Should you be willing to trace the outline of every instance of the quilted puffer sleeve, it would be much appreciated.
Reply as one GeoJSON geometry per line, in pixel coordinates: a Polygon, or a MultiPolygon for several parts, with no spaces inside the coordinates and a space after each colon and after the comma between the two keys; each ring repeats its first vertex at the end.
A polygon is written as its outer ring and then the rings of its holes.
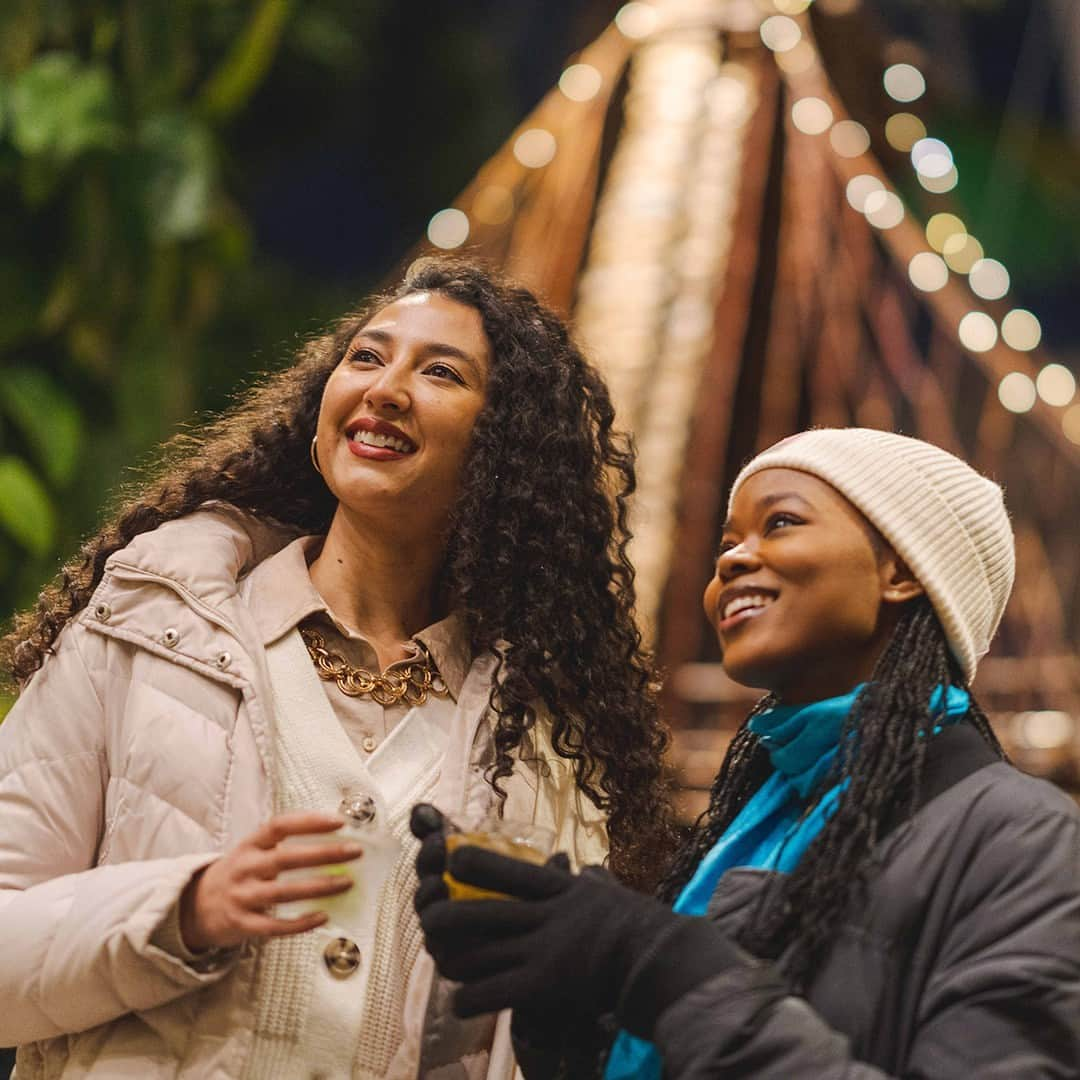
{"type": "Polygon", "coordinates": [[[96,867],[96,857],[103,835],[108,766],[105,714],[84,653],[97,647],[73,624],[62,634],[56,652],[36,674],[0,727],[0,959],[0,1045],[14,1045],[84,1030],[129,1012],[154,1008],[222,977],[224,969],[200,972],[150,943],[151,937],[167,917],[193,874],[217,856],[211,853],[96,867]]]}

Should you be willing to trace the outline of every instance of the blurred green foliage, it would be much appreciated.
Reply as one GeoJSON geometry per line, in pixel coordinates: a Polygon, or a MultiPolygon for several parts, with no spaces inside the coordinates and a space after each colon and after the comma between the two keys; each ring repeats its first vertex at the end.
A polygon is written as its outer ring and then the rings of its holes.
{"type": "MultiPolygon", "coordinates": [[[[5,0],[0,6],[0,427],[0,613],[23,606],[92,527],[123,470],[199,410],[220,405],[225,393],[249,371],[259,339],[242,341],[263,310],[279,308],[284,289],[272,269],[255,268],[250,225],[231,190],[237,169],[231,139],[234,127],[288,42],[328,67],[351,62],[377,5],[356,0],[108,0],[5,0]],[[210,329],[224,327],[216,347],[206,347],[210,329]],[[238,341],[234,357],[222,340],[238,341]]],[[[326,296],[293,329],[338,307],[339,296],[326,296]]],[[[312,296],[294,297],[298,307],[312,296]]]]}

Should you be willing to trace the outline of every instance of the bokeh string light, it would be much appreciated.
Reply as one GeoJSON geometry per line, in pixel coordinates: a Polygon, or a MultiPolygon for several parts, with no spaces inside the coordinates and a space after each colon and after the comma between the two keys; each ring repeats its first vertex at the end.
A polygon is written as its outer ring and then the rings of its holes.
{"type": "MultiPolygon", "coordinates": [[[[966,277],[972,293],[981,300],[1001,301],[1010,293],[1011,276],[1001,261],[987,256],[982,244],[956,214],[934,213],[925,224],[925,239],[931,250],[916,253],[909,261],[908,276],[913,286],[924,293],[936,292],[946,286],[951,272],[966,277]]],[[[883,132],[890,147],[909,155],[918,184],[932,196],[955,190],[960,176],[951,148],[942,139],[930,136],[921,117],[904,109],[890,113],[883,132]]],[[[1074,375],[1061,364],[1047,364],[1034,380],[1021,370],[1007,373],[998,384],[998,397],[1004,407],[1013,412],[1028,412],[1040,398],[1048,405],[1063,408],[1062,430],[1069,439],[1080,446],[1080,405],[1071,405],[1076,387],[1074,375]]],[[[818,63],[816,49],[794,17],[808,10],[813,0],[766,0],[760,30],[762,42],[772,51],[777,66],[788,76],[798,76],[818,63]]],[[[1024,308],[1011,308],[998,325],[989,313],[976,309],[966,312],[957,323],[957,336],[964,347],[975,353],[987,353],[1001,343],[1018,352],[1030,352],[1038,346],[1042,332],[1038,317],[1024,308]]],[[[862,125],[850,119],[835,119],[827,100],[803,95],[792,104],[791,117],[794,128],[810,137],[827,133],[833,150],[840,157],[857,159],[870,150],[871,136],[862,125]]],[[[898,226],[906,214],[902,200],[873,173],[857,174],[846,183],[846,200],[876,228],[887,229],[898,226]]],[[[923,99],[928,88],[924,74],[914,64],[902,62],[888,65],[881,78],[886,95],[901,106],[923,99]]],[[[828,15],[848,14],[856,5],[855,0],[838,3],[817,0],[817,6],[828,15]]]]}

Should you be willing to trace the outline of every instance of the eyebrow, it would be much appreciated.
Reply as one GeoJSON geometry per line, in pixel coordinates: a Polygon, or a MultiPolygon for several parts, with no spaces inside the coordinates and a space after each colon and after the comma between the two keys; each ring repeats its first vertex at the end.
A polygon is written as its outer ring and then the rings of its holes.
{"type": "MultiPolygon", "coordinates": [[[[813,505],[803,496],[793,491],[787,491],[763,495],[758,501],[757,506],[758,511],[766,509],[779,502],[789,499],[793,499],[801,503],[809,509],[813,509],[813,505]]],[[[724,522],[722,531],[726,532],[730,527],[730,518],[724,522]]]]}
{"type": "MultiPolygon", "coordinates": [[[[450,357],[458,359],[471,367],[478,376],[483,374],[480,364],[472,355],[457,347],[444,342],[427,342],[422,349],[423,353],[450,357]]],[[[350,344],[351,347],[359,338],[372,339],[381,344],[390,345],[394,343],[394,335],[383,329],[360,329],[350,344]]]]}

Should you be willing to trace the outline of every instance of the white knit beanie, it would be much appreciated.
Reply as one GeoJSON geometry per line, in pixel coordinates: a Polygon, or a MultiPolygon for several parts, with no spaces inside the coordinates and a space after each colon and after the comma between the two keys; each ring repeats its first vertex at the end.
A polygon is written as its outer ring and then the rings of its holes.
{"type": "Polygon", "coordinates": [[[731,498],[748,477],[767,468],[788,468],[813,474],[835,488],[877,528],[922,584],[943,627],[950,647],[970,683],[980,659],[986,654],[1012,588],[1015,566],[1014,540],[1000,487],[953,455],[927,442],[885,431],[857,428],[810,430],[783,440],[756,456],[740,471],[732,488],[731,498]]]}

